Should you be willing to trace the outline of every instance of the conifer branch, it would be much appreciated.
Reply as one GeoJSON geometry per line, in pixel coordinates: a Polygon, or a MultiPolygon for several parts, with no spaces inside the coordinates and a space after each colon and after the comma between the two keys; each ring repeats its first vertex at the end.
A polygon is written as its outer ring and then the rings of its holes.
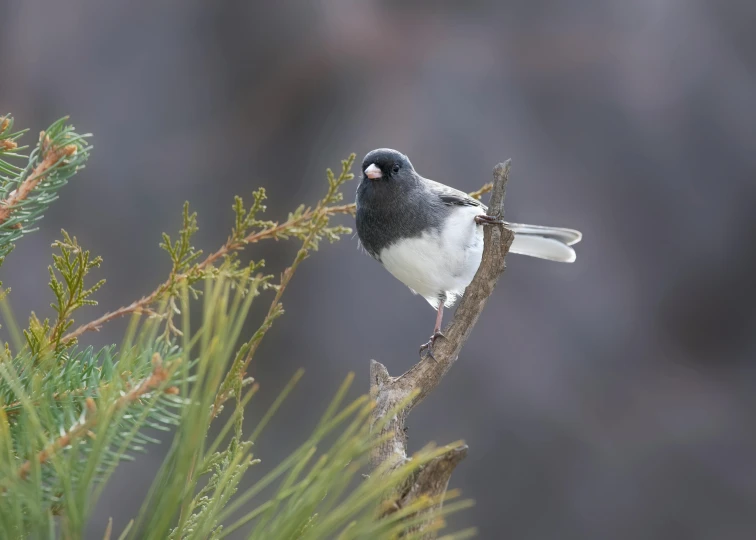
{"type": "Polygon", "coordinates": [[[90,147],[85,145],[88,135],[75,134],[73,126],[65,125],[67,118],[63,118],[53,123],[46,131],[42,131],[37,144],[28,157],[18,153],[26,147],[19,147],[17,141],[27,130],[13,132],[13,118],[9,116],[0,117],[0,265],[23,235],[35,230],[31,225],[43,217],[43,213],[56,198],[58,192],[77,171],[83,167],[89,155],[90,147]],[[4,158],[28,158],[26,167],[19,167],[4,158]]]}
{"type": "MultiPolygon", "coordinates": [[[[74,390],[61,392],[57,392],[52,395],[52,400],[57,402],[74,397],[81,397],[94,390],[95,388],[88,386],[83,386],[74,390]]],[[[9,417],[19,414],[22,410],[23,403],[20,399],[19,400],[3,405],[3,409],[6,415],[9,417]]],[[[97,386],[97,390],[101,390],[108,387],[108,383],[97,386]]],[[[34,402],[33,406],[39,406],[42,402],[34,402]]]]}
{"type": "Polygon", "coordinates": [[[39,184],[54,167],[67,158],[75,155],[78,149],[76,144],[68,144],[61,146],[55,146],[45,132],[41,132],[40,137],[42,147],[43,159],[35,168],[31,175],[23,181],[19,187],[10,193],[8,197],[0,202],[0,225],[6,222],[22,201],[26,200],[29,195],[39,184]]]}
{"type": "Polygon", "coordinates": [[[7,152],[18,149],[18,145],[13,138],[5,136],[5,132],[9,130],[11,124],[11,120],[6,116],[2,116],[4,117],[0,117],[0,152],[7,152]]]}
{"type": "MultiPolygon", "coordinates": [[[[164,367],[160,355],[156,353],[152,358],[153,368],[152,373],[141,381],[116,401],[113,406],[114,413],[121,410],[135,402],[145,395],[159,388],[169,379],[179,364],[178,360],[172,362],[168,367],[164,367]]],[[[60,451],[70,445],[72,441],[88,434],[96,425],[98,420],[96,403],[91,397],[85,400],[86,410],[84,420],[78,423],[61,435],[37,454],[35,461],[41,465],[49,460],[60,451]]],[[[18,477],[23,480],[28,476],[33,465],[32,460],[28,460],[18,468],[18,477]]],[[[171,386],[170,393],[175,393],[171,386]]]]}

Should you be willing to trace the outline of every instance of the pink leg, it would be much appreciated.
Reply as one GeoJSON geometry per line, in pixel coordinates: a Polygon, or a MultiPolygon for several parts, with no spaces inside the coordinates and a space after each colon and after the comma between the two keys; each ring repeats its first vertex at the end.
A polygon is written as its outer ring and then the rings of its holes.
{"type": "Polygon", "coordinates": [[[441,299],[437,312],[436,323],[435,321],[434,332],[429,341],[421,346],[420,351],[421,356],[425,356],[422,354],[426,351],[429,356],[435,360],[433,353],[433,346],[436,340],[440,337],[446,337],[441,332],[441,327],[442,325],[445,297],[441,299]]]}
{"type": "Polygon", "coordinates": [[[434,330],[434,335],[440,333],[442,324],[444,305],[443,303],[440,303],[439,307],[437,311],[437,315],[434,330]]]}

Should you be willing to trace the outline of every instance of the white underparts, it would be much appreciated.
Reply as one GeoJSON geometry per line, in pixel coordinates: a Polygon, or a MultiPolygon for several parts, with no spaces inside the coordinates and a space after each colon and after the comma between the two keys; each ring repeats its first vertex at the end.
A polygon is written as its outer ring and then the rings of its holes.
{"type": "MultiPolygon", "coordinates": [[[[380,260],[386,269],[415,293],[421,295],[436,309],[439,304],[439,296],[446,294],[445,306],[450,307],[463,292],[472,280],[480,264],[483,248],[483,226],[475,224],[475,216],[481,214],[481,208],[472,206],[460,206],[455,208],[445,222],[441,230],[430,230],[417,237],[401,239],[380,252],[380,260]]],[[[519,224],[506,224],[516,235],[510,250],[513,253],[562,262],[574,262],[576,252],[569,246],[580,241],[580,233],[575,230],[519,224]]]]}
{"type": "Polygon", "coordinates": [[[427,231],[419,237],[403,239],[384,249],[380,255],[381,261],[387,270],[416,293],[424,297],[434,308],[438,307],[440,294],[447,294],[445,306],[451,306],[472,280],[481,260],[483,245],[483,237],[482,228],[475,223],[474,218],[480,214],[480,208],[472,207],[459,207],[448,218],[440,232],[436,230],[427,231]]]}

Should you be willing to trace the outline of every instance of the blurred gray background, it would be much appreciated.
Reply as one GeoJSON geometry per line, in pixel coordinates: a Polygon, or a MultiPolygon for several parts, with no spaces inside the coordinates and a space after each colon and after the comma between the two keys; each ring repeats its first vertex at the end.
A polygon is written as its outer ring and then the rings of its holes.
{"type": "MultiPolygon", "coordinates": [[[[269,193],[269,219],[281,219],[300,202],[313,203],[325,190],[324,170],[349,154],[387,145],[405,151],[421,174],[469,191],[489,180],[493,164],[511,157],[514,163],[505,206],[510,220],[574,227],[585,233],[573,266],[515,257],[460,359],[439,388],[410,418],[411,447],[465,438],[471,450],[450,483],[478,504],[449,520],[454,529],[477,524],[482,538],[659,539],[751,539],[756,537],[756,285],[756,33],[756,7],[751,0],[568,0],[421,2],[331,0],[314,2],[78,1],[1,0],[0,9],[0,112],[10,112],[34,134],[66,113],[80,130],[93,132],[95,149],[88,167],[66,187],[37,232],[21,242],[2,270],[17,313],[48,314],[52,295],[45,287],[52,243],[63,226],[104,259],[99,305],[79,314],[80,323],[150,292],[170,268],[158,245],[160,232],[178,230],[182,201],[189,200],[200,215],[199,246],[212,251],[230,231],[232,197],[265,185],[269,193]]],[[[413,363],[434,322],[431,308],[358,250],[356,239],[348,237],[306,261],[285,297],[287,312],[266,337],[252,371],[263,387],[247,414],[252,423],[300,365],[307,374],[255,450],[264,463],[250,474],[256,478],[302,441],[348,371],[358,373],[353,397],[367,390],[368,359],[377,358],[397,375],[413,363]]],[[[90,536],[100,538],[110,515],[119,531],[136,512],[166,446],[119,468],[93,517],[90,536]]],[[[268,270],[279,271],[295,253],[296,243],[256,245],[251,254],[268,259],[268,270]]],[[[119,341],[123,325],[113,324],[83,341],[97,346],[119,341]]],[[[258,304],[255,323],[269,301],[258,304]]]]}

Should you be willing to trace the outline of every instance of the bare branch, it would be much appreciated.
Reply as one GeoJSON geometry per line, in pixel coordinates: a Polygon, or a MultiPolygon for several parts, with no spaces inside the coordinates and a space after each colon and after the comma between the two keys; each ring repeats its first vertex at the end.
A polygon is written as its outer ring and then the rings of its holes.
{"type": "MultiPolygon", "coordinates": [[[[515,235],[502,225],[485,226],[484,235],[484,249],[480,266],[473,280],[466,290],[452,321],[444,331],[445,338],[439,338],[434,345],[435,360],[429,356],[422,359],[403,375],[392,377],[381,363],[372,359],[370,367],[371,386],[370,395],[375,404],[371,421],[376,426],[385,416],[403,403],[409,403],[386,423],[379,434],[383,441],[371,454],[371,465],[374,470],[385,461],[391,463],[389,471],[408,462],[405,422],[414,407],[435,389],[457,359],[462,349],[505,268],[505,259],[515,235]]],[[[395,495],[394,505],[404,507],[422,496],[440,496],[445,493],[449,479],[455,467],[467,455],[467,445],[449,448],[447,452],[421,469],[395,495]]],[[[509,161],[496,165],[493,172],[494,180],[488,214],[499,218],[503,217],[503,206],[510,165],[509,161]]],[[[430,509],[426,525],[432,521],[434,509],[430,509]]]]}

